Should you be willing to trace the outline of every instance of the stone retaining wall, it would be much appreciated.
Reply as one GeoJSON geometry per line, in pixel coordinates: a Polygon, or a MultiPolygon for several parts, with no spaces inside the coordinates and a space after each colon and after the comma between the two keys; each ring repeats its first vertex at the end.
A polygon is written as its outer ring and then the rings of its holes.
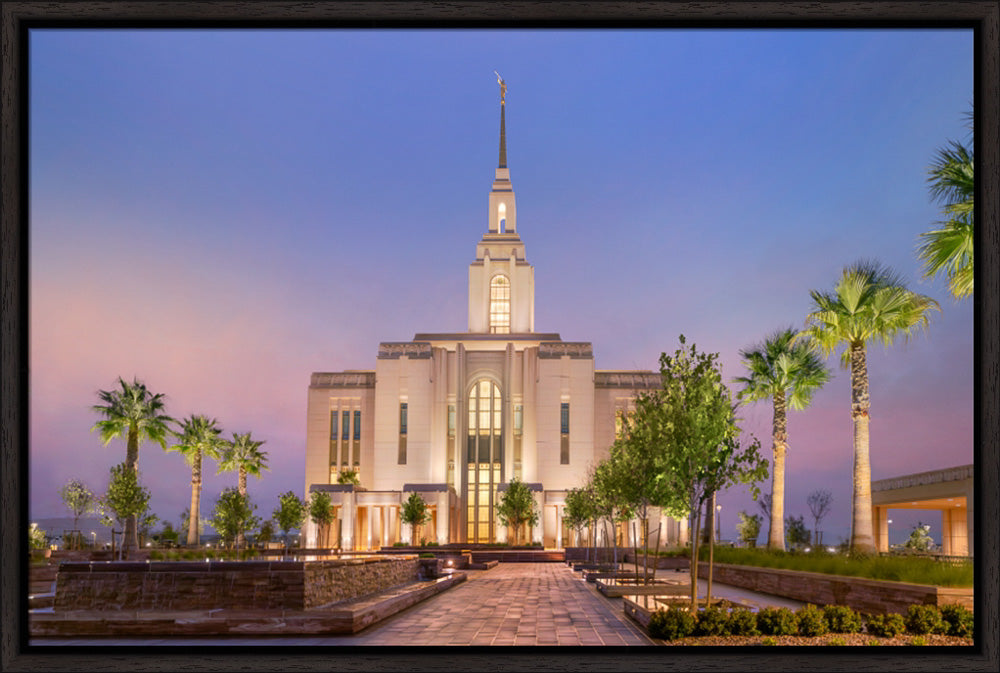
{"type": "Polygon", "coordinates": [[[224,609],[300,610],[376,592],[417,579],[418,560],[414,557],[367,557],[322,561],[256,561],[73,563],[62,563],[57,576],[55,611],[82,610],[195,610],[224,609]]]}
{"type": "MultiPolygon", "coordinates": [[[[846,605],[857,611],[874,614],[897,613],[905,614],[908,606],[913,604],[942,605],[956,603],[974,610],[974,588],[956,587],[943,587],[810,572],[715,563],[713,567],[713,580],[725,584],[823,606],[829,604],[846,605]]],[[[698,569],[699,578],[707,578],[708,564],[701,562],[698,569]]]]}

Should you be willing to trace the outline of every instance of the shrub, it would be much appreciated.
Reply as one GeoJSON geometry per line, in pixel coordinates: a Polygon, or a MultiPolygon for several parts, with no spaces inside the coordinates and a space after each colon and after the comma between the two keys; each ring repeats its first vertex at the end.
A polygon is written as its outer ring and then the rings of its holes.
{"type": "Polygon", "coordinates": [[[799,609],[795,614],[798,619],[798,629],[799,635],[812,637],[823,635],[828,632],[829,628],[823,611],[814,605],[809,604],[799,609]]]}
{"type": "Polygon", "coordinates": [[[846,646],[846,642],[844,638],[838,637],[833,637],[828,640],[826,644],[830,646],[846,646]]]}
{"type": "Polygon", "coordinates": [[[764,635],[796,635],[798,631],[798,619],[790,609],[783,607],[777,608],[771,607],[760,610],[757,615],[757,627],[764,635]]]}
{"type": "Polygon", "coordinates": [[[648,629],[651,637],[667,640],[672,640],[690,635],[694,631],[696,621],[694,615],[682,608],[676,607],[658,610],[651,615],[648,629]]]}
{"type": "Polygon", "coordinates": [[[865,620],[867,632],[876,636],[890,638],[897,636],[905,631],[905,622],[901,614],[890,613],[885,615],[866,615],[865,620]]]}
{"type": "Polygon", "coordinates": [[[921,636],[916,636],[911,638],[908,644],[912,646],[927,646],[927,641],[921,636]]]}
{"type": "Polygon", "coordinates": [[[696,627],[695,626],[694,635],[701,636],[720,636],[729,635],[728,624],[728,615],[727,611],[717,606],[710,606],[698,612],[696,627]]]}
{"type": "Polygon", "coordinates": [[[943,620],[940,612],[936,606],[915,604],[909,606],[905,618],[905,625],[908,632],[919,635],[928,634],[942,634],[947,632],[948,626],[943,620]]]}
{"type": "Polygon", "coordinates": [[[754,636],[759,634],[756,624],[756,616],[750,609],[739,607],[741,608],[735,608],[729,613],[728,620],[728,630],[731,635],[744,636],[754,636]]]}
{"type": "Polygon", "coordinates": [[[848,606],[828,605],[822,609],[830,631],[837,633],[858,633],[862,631],[863,625],[861,617],[848,606]]]}
{"type": "Polygon", "coordinates": [[[941,616],[947,626],[947,635],[968,638],[972,638],[974,630],[974,613],[963,606],[956,604],[949,604],[941,607],[941,616]]]}
{"type": "Polygon", "coordinates": [[[767,637],[760,640],[760,645],[767,646],[777,646],[777,640],[772,637],[767,637]]]}
{"type": "Polygon", "coordinates": [[[435,554],[431,552],[422,552],[418,554],[419,559],[420,558],[435,558],[435,554]]]}

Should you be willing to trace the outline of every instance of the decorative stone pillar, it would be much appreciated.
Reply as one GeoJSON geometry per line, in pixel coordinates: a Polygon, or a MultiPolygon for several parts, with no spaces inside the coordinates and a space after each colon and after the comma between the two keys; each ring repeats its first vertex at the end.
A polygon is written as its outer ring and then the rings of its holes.
{"type": "Polygon", "coordinates": [[[686,517],[682,517],[678,522],[678,533],[677,542],[679,546],[685,546],[689,541],[688,520],[686,517]]]}
{"type": "Polygon", "coordinates": [[[355,550],[354,541],[355,523],[356,513],[355,496],[353,492],[345,492],[340,510],[343,551],[351,551],[355,550]]]}
{"type": "Polygon", "coordinates": [[[449,510],[448,505],[449,495],[448,491],[442,491],[437,493],[436,501],[437,505],[436,538],[439,545],[443,545],[449,543],[449,510]]]}
{"type": "Polygon", "coordinates": [[[555,505],[556,515],[556,549],[563,549],[562,531],[563,529],[562,522],[562,518],[563,506],[559,505],[555,505]]]}
{"type": "Polygon", "coordinates": [[[374,537],[375,514],[375,510],[374,506],[368,504],[366,514],[367,516],[366,549],[370,551],[373,549],[372,544],[374,537]]]}
{"type": "Polygon", "coordinates": [[[397,535],[397,506],[389,506],[387,509],[387,541],[386,546],[389,546],[398,541],[400,541],[397,535]]]}
{"type": "Polygon", "coordinates": [[[540,490],[533,492],[536,509],[539,513],[537,524],[532,529],[531,542],[543,542],[544,540],[544,491],[540,490]]]}
{"type": "Polygon", "coordinates": [[[953,533],[952,528],[952,510],[945,508],[942,512],[942,530],[941,534],[942,544],[942,553],[945,555],[953,555],[953,551],[952,537],[953,533]]]}
{"type": "Polygon", "coordinates": [[[876,532],[874,541],[876,548],[879,552],[888,552],[889,548],[888,537],[888,523],[887,508],[880,506],[873,506],[873,520],[877,522],[875,529],[876,532]]]}

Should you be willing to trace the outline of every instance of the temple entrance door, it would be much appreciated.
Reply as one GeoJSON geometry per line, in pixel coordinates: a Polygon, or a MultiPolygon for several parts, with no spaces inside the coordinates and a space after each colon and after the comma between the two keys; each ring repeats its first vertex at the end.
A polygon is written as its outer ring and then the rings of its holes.
{"type": "Polygon", "coordinates": [[[480,379],[470,389],[468,400],[468,426],[466,462],[467,541],[471,543],[493,542],[495,538],[494,521],[494,510],[498,485],[502,480],[503,437],[502,432],[502,402],[499,386],[489,379],[480,379]]]}

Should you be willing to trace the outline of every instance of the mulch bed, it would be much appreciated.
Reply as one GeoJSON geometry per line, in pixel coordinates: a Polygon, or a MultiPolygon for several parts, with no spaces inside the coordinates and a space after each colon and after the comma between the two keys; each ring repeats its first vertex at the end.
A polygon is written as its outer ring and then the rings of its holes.
{"type": "Polygon", "coordinates": [[[941,635],[902,635],[891,638],[880,638],[865,634],[830,634],[814,637],[792,636],[727,636],[687,637],[671,641],[655,640],[659,644],[667,646],[765,646],[770,643],[779,646],[828,646],[833,645],[856,646],[910,646],[914,639],[923,639],[924,645],[933,647],[948,646],[973,646],[973,639],[941,635]]]}

